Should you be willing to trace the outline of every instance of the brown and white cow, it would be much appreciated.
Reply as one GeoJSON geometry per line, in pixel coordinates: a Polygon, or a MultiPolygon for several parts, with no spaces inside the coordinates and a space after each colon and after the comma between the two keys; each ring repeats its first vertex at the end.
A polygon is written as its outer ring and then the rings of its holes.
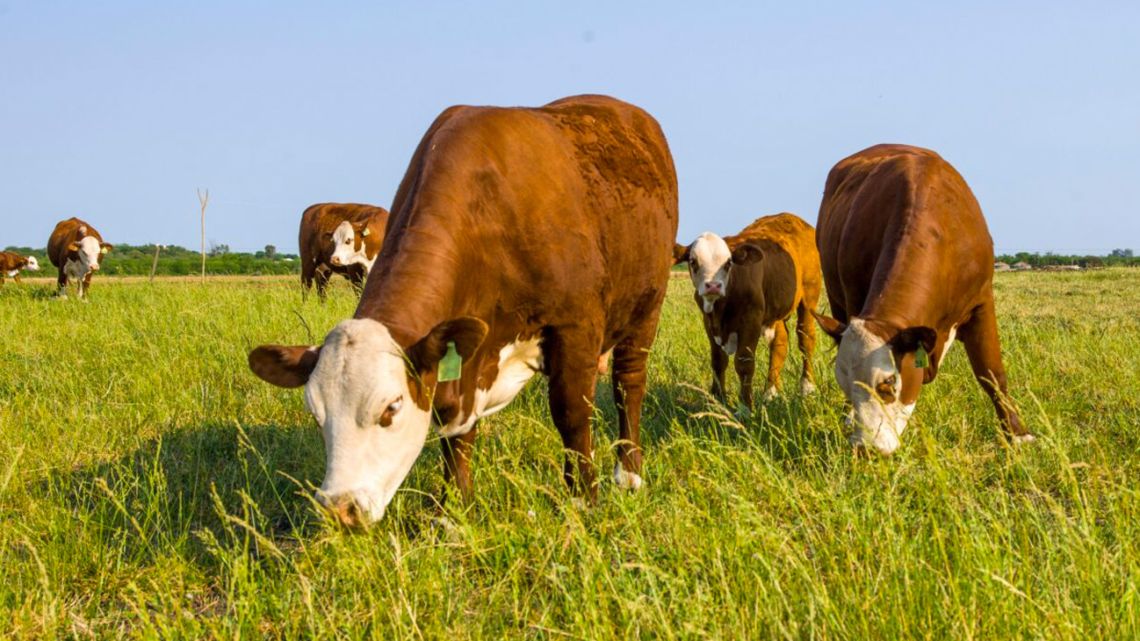
{"type": "Polygon", "coordinates": [[[851,406],[852,443],[857,446],[871,445],[886,455],[894,451],[913,411],[922,385],[933,381],[942,360],[955,337],[963,343],[976,378],[991,397],[1000,420],[1015,442],[1033,440],[1007,399],[1007,379],[1001,356],[992,287],[994,257],[992,240],[980,208],[966,182],[953,167],[933,151],[904,145],[876,145],[838,162],[828,176],[819,216],[817,239],[832,317],[817,316],[822,328],[839,343],[835,367],[837,380],[851,406]]]}
{"type": "Polygon", "coordinates": [[[734,356],[734,366],[740,381],[740,399],[745,408],[752,409],[752,380],[755,369],[755,350],[762,335],[769,347],[769,365],[765,401],[774,398],[779,394],[781,371],[787,355],[789,340],[785,321],[794,313],[797,317],[797,339],[804,360],[800,383],[801,394],[809,394],[815,390],[810,360],[815,347],[815,328],[810,314],[817,306],[822,284],[813,228],[794,214],[782,213],[757,219],[738,234],[724,238],[706,231],[688,246],[676,245],[674,251],[675,263],[686,263],[695,289],[694,295],[709,340],[713,373],[712,394],[723,403],[726,395],[725,376],[729,356],[734,356]]]}
{"type": "Polygon", "coordinates": [[[334,273],[343,275],[360,291],[377,257],[382,245],[390,212],[381,207],[361,204],[322,203],[310,206],[303,212],[299,233],[302,292],[307,293],[315,281],[319,297],[324,300],[329,279],[334,273]]]}
{"type": "Polygon", "coordinates": [[[6,277],[13,277],[18,284],[20,281],[20,270],[37,271],[40,269],[37,258],[33,256],[25,256],[12,252],[0,252],[0,285],[4,284],[6,277]]]}
{"type": "Polygon", "coordinates": [[[318,498],[343,523],[353,525],[378,520],[420,453],[433,422],[441,435],[445,474],[467,498],[472,494],[469,460],[478,420],[505,407],[537,371],[549,377],[549,407],[568,453],[563,473],[573,492],[597,497],[590,428],[600,354],[613,349],[612,379],[621,433],[614,479],[622,488],[636,489],[642,484],[639,427],[649,354],[666,290],[678,209],[675,171],[668,146],[656,120],[635,106],[605,96],[579,96],[560,100],[539,108],[451,107],[438,117],[420,143],[397,192],[380,265],[368,280],[354,319],[337,324],[320,347],[261,346],[249,355],[250,368],[265,381],[288,388],[304,385],[307,405],[322,427],[327,451],[326,473],[318,498]],[[459,380],[447,380],[456,368],[462,372],[459,380]]]}
{"type": "Polygon", "coordinates": [[[77,280],[78,297],[85,298],[88,292],[93,274],[99,270],[102,256],[112,250],[113,246],[104,242],[100,234],[87,223],[77,218],[73,217],[57,224],[50,237],[47,250],[49,258],[53,265],[58,268],[58,295],[62,298],[66,298],[66,290],[69,280],[77,280]]]}

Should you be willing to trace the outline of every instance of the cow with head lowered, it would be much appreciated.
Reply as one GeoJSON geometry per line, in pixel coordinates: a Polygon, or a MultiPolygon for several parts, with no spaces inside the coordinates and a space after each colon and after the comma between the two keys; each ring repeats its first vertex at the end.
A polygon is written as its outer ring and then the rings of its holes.
{"type": "Polygon", "coordinates": [[[47,251],[49,259],[58,270],[58,295],[62,298],[66,297],[66,289],[70,280],[76,280],[79,299],[87,296],[93,274],[100,270],[102,257],[112,250],[113,246],[104,242],[99,232],[82,220],[73,217],[57,224],[49,239],[47,251]]]}
{"type": "Polygon", "coordinates": [[[872,446],[885,455],[895,451],[914,411],[922,385],[933,381],[953,340],[962,341],[977,381],[990,396],[1001,423],[1015,443],[1033,439],[1008,401],[1006,374],[1002,360],[992,285],[994,260],[992,239],[977,201],[961,175],[934,151],[903,145],[876,145],[840,161],[828,175],[817,227],[817,240],[832,317],[816,316],[822,328],[838,342],[835,376],[849,403],[853,446],[872,446]]]}
{"type": "Polygon", "coordinates": [[[303,212],[299,233],[302,293],[306,295],[315,281],[319,298],[324,301],[329,280],[333,274],[340,274],[349,280],[358,291],[362,290],[366,278],[376,260],[383,242],[389,216],[389,212],[383,208],[365,204],[323,203],[310,206],[303,212]]]}
{"type": "Polygon", "coordinates": [[[677,221],[677,184],[672,158],[660,127],[650,115],[635,106],[605,96],[577,96],[536,108],[450,107],[437,118],[423,138],[397,191],[379,265],[368,279],[354,318],[338,324],[319,346],[261,346],[251,352],[248,364],[259,377],[278,386],[304,387],[306,404],[322,428],[326,449],[326,472],[317,499],[341,522],[351,527],[379,520],[423,448],[432,424],[441,435],[445,475],[466,498],[471,496],[470,456],[478,420],[505,407],[536,372],[548,376],[550,413],[568,451],[563,474],[575,494],[594,500],[597,491],[591,428],[600,355],[613,349],[612,379],[620,432],[614,479],[621,488],[641,487],[640,411],[646,390],[647,362],[667,288],[677,221]]]}
{"type": "Polygon", "coordinates": [[[724,238],[707,231],[687,246],[677,245],[674,249],[675,263],[686,265],[695,290],[694,295],[709,341],[713,374],[712,395],[722,402],[726,401],[725,372],[731,355],[740,383],[740,401],[746,409],[753,409],[752,385],[758,341],[763,336],[770,349],[765,401],[777,397],[780,386],[780,374],[787,355],[789,339],[785,321],[795,313],[798,344],[804,359],[799,389],[804,395],[815,391],[811,363],[815,342],[815,327],[810,313],[815,310],[821,291],[822,281],[813,228],[794,214],[784,213],[758,218],[738,234],[724,238]]]}
{"type": "Polygon", "coordinates": [[[40,269],[36,256],[25,256],[12,252],[0,252],[0,285],[4,284],[6,277],[12,277],[18,284],[20,281],[20,274],[21,270],[36,271],[40,269]]]}

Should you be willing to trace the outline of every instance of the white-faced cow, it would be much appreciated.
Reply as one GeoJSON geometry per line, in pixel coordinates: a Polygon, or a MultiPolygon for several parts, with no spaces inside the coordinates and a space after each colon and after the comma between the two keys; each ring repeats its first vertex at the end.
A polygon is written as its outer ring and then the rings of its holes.
{"type": "Polygon", "coordinates": [[[319,298],[324,301],[329,279],[333,273],[344,275],[358,291],[362,289],[366,278],[380,252],[390,212],[383,208],[365,204],[323,203],[310,206],[303,212],[299,233],[302,292],[306,295],[315,281],[319,298]]]}
{"type": "Polygon", "coordinates": [[[822,282],[813,228],[794,214],[784,213],[759,218],[736,235],[723,238],[711,232],[704,233],[688,246],[675,245],[674,262],[687,264],[695,290],[694,295],[709,340],[713,373],[712,395],[725,402],[726,391],[724,378],[729,356],[734,356],[734,366],[740,380],[740,399],[745,408],[752,409],[752,380],[755,369],[755,350],[762,335],[769,346],[769,364],[765,400],[776,398],[780,387],[780,374],[787,355],[789,340],[785,322],[794,313],[797,317],[797,339],[804,360],[799,389],[806,395],[814,391],[811,358],[815,343],[815,328],[810,314],[818,303],[822,282]]]}
{"type": "Polygon", "coordinates": [[[599,355],[613,349],[612,379],[621,435],[613,478],[624,489],[641,487],[640,412],[645,391],[647,361],[667,287],[673,241],[677,227],[677,185],[672,158],[657,121],[637,107],[603,96],[578,96],[557,101],[540,108],[452,107],[439,116],[421,141],[397,192],[379,266],[369,278],[354,318],[336,325],[320,346],[261,346],[250,353],[250,368],[265,381],[287,387],[304,386],[307,405],[323,429],[328,461],[319,499],[343,524],[356,525],[379,519],[423,448],[432,422],[441,433],[445,475],[468,498],[471,494],[470,454],[478,420],[505,407],[536,372],[549,376],[549,406],[568,454],[563,473],[573,492],[596,498],[591,427],[599,355]]]}
{"type": "Polygon", "coordinates": [[[82,299],[87,296],[93,274],[100,269],[101,260],[104,255],[112,250],[113,246],[104,242],[100,234],[87,223],[77,218],[73,217],[57,224],[50,237],[47,250],[50,261],[58,270],[58,295],[66,298],[66,290],[69,280],[77,281],[78,296],[82,299]]]}
{"type": "Polygon", "coordinates": [[[922,384],[932,382],[949,347],[956,338],[964,344],[975,377],[990,396],[1003,425],[1015,442],[1033,440],[1007,399],[1007,379],[1001,356],[992,287],[994,258],[992,241],[980,208],[968,185],[952,166],[931,150],[901,145],[877,145],[839,161],[828,176],[819,216],[817,239],[828,297],[834,318],[818,316],[821,327],[839,343],[834,372],[851,407],[852,443],[857,446],[870,445],[886,455],[895,451],[915,407],[922,384]]]}
{"type": "Polygon", "coordinates": [[[12,252],[0,252],[0,285],[4,284],[6,277],[13,277],[18,284],[20,281],[20,274],[21,270],[32,271],[38,271],[40,267],[35,256],[25,256],[12,252]]]}

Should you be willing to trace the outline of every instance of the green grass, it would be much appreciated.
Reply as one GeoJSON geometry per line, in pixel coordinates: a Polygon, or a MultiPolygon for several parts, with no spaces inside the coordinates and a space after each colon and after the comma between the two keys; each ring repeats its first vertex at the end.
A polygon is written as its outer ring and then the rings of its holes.
{"type": "MultiPolygon", "coordinates": [[[[543,381],[531,384],[507,410],[482,422],[474,463],[477,501],[467,509],[449,506],[454,531],[434,529],[431,497],[443,491],[438,443],[432,440],[383,521],[364,535],[348,535],[322,521],[303,490],[321,481],[324,462],[321,437],[298,391],[276,389],[257,380],[245,367],[246,350],[262,342],[310,343],[355,308],[348,287],[338,287],[328,305],[302,304],[293,280],[119,282],[97,277],[90,304],[47,299],[50,285],[3,286],[0,296],[0,636],[11,638],[504,638],[1129,639],[1140,631],[1140,270],[1001,274],[996,285],[1011,392],[1039,441],[1012,451],[1001,442],[990,403],[972,380],[961,346],[952,349],[936,383],[926,388],[900,451],[891,459],[852,457],[841,424],[841,398],[829,366],[835,350],[823,339],[816,361],[822,393],[805,400],[793,395],[767,405],[742,426],[726,419],[699,391],[708,386],[707,344],[685,280],[673,280],[651,364],[651,390],[645,411],[646,489],[627,495],[606,482],[593,509],[574,510],[561,480],[561,444],[549,421],[543,381]]],[[[613,469],[615,422],[608,381],[600,386],[596,440],[599,468],[613,469]]],[[[783,384],[793,391],[799,358],[793,347],[783,384]]]]}

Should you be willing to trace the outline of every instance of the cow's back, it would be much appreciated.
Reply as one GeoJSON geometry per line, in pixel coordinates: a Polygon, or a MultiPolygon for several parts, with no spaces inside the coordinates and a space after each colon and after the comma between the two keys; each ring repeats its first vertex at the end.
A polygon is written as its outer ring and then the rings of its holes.
{"type": "Polygon", "coordinates": [[[422,140],[395,197],[382,253],[387,257],[377,274],[369,280],[356,316],[382,318],[390,325],[410,324],[404,338],[418,338],[431,327],[415,327],[415,319],[432,317],[415,306],[442,305],[507,326],[506,332],[525,331],[526,327],[601,321],[610,339],[635,316],[655,311],[666,289],[677,222],[677,184],[670,151],[656,120],[637,107],[602,95],[566,98],[539,108],[454,107],[442,113],[422,140]],[[437,283],[423,281],[424,265],[436,267],[430,271],[451,274],[437,283]],[[462,286],[442,281],[455,278],[462,275],[462,286]]]}
{"type": "Polygon", "coordinates": [[[989,287],[992,277],[993,245],[978,203],[960,174],[934,151],[902,145],[877,145],[840,161],[828,175],[816,232],[822,270],[833,309],[843,321],[852,316],[875,316],[880,309],[905,326],[918,325],[938,326],[941,319],[963,313],[989,287]]]}
{"type": "Polygon", "coordinates": [[[805,300],[813,309],[821,290],[822,280],[819,254],[816,245],[815,229],[805,221],[793,214],[785,212],[756,219],[738,234],[724,238],[732,251],[742,244],[762,240],[772,241],[784,249],[790,256],[794,265],[797,285],[794,306],[805,300]]]}

